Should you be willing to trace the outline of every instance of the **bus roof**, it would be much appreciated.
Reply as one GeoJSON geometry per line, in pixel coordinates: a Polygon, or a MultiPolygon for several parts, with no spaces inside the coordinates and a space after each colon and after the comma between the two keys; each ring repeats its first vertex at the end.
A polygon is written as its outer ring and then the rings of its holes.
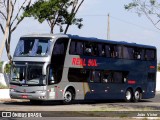
{"type": "Polygon", "coordinates": [[[123,41],[119,41],[107,40],[101,39],[90,37],[81,37],[77,35],[65,34],[28,34],[30,35],[25,35],[21,37],[44,37],[57,38],[62,37],[74,39],[86,41],[101,42],[103,43],[116,44],[130,46],[137,47],[148,48],[152,49],[156,49],[156,48],[155,46],[147,45],[139,44],[135,43],[131,43],[123,41]]]}
{"type": "Polygon", "coordinates": [[[131,43],[123,41],[118,41],[108,40],[95,38],[89,37],[91,38],[87,37],[81,37],[77,35],[67,35],[72,39],[76,39],[86,41],[100,42],[104,43],[115,44],[123,45],[137,47],[145,48],[156,49],[156,47],[155,46],[147,45],[139,44],[135,43],[131,43]]]}
{"type": "Polygon", "coordinates": [[[21,36],[22,37],[48,37],[52,38],[61,37],[68,37],[68,35],[64,34],[40,34],[32,33],[34,34],[30,34],[21,36]]]}

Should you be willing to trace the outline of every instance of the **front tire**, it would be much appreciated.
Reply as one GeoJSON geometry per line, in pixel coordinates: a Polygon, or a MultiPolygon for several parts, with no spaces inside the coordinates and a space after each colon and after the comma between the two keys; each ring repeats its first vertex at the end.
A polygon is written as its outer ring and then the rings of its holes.
{"type": "Polygon", "coordinates": [[[74,98],[74,92],[70,89],[66,91],[64,95],[64,98],[63,103],[66,104],[71,104],[73,102],[74,98]]]}
{"type": "Polygon", "coordinates": [[[127,102],[131,102],[133,97],[132,91],[129,89],[127,89],[125,95],[125,101],[127,102]]]}

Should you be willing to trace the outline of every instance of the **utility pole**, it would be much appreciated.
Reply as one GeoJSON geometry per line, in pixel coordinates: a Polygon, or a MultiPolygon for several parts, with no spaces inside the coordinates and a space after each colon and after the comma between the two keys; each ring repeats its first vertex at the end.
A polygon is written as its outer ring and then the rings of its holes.
{"type": "Polygon", "coordinates": [[[110,38],[110,15],[108,13],[108,21],[107,34],[107,40],[111,39],[110,38]]]}

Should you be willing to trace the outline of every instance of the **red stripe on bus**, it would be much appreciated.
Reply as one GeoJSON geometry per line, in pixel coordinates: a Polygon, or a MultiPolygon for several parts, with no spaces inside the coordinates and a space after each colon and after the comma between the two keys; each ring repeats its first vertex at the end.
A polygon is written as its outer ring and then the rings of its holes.
{"type": "Polygon", "coordinates": [[[155,69],[155,66],[150,66],[150,69],[155,69]]]}
{"type": "Polygon", "coordinates": [[[128,80],[128,84],[135,84],[137,82],[134,80],[128,80]]]}

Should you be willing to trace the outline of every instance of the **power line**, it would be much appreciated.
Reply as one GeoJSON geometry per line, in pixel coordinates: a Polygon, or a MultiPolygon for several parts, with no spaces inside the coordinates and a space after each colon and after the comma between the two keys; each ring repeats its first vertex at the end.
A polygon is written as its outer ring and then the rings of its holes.
{"type": "MultiPolygon", "coordinates": [[[[157,31],[150,28],[145,27],[131,22],[129,22],[125,20],[115,17],[110,15],[110,19],[111,18],[118,21],[128,24],[135,26],[140,28],[145,29],[158,33],[160,33],[160,32],[157,31]]],[[[102,15],[80,15],[78,16],[91,17],[106,17],[109,15],[105,15],[101,14],[102,15]]]]}
{"type": "Polygon", "coordinates": [[[145,29],[158,33],[160,33],[160,32],[157,31],[143,26],[133,23],[129,22],[125,20],[120,19],[116,17],[111,16],[111,18],[117,20],[121,22],[135,26],[140,28],[145,29]]]}

